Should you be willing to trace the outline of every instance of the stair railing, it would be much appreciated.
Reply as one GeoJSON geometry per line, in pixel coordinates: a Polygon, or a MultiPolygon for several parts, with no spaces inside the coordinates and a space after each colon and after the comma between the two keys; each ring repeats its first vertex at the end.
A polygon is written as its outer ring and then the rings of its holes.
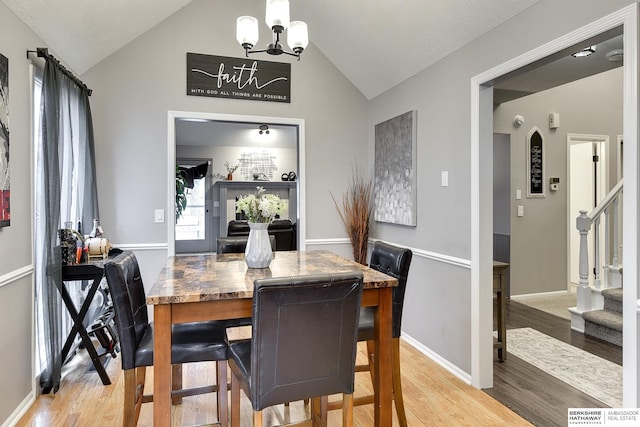
{"type": "Polygon", "coordinates": [[[607,287],[607,280],[608,274],[603,274],[604,284],[600,273],[602,269],[607,273],[609,264],[618,265],[619,255],[618,229],[619,225],[619,200],[623,190],[623,179],[621,179],[595,208],[589,213],[585,210],[580,210],[576,222],[576,227],[580,235],[579,270],[579,285],[577,291],[577,310],[581,312],[591,310],[591,290],[589,284],[589,258],[587,240],[588,234],[593,223],[594,229],[594,289],[603,289],[607,287]],[[601,217],[604,213],[609,221],[611,221],[611,238],[609,238],[610,226],[605,227],[605,266],[600,266],[600,231],[601,217]],[[613,247],[609,250],[609,243],[613,247]]]}

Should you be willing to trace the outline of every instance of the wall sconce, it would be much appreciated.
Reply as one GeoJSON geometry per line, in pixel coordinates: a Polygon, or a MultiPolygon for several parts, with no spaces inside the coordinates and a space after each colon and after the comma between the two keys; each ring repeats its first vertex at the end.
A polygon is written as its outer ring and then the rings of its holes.
{"type": "Polygon", "coordinates": [[[270,132],[269,129],[268,125],[264,124],[259,126],[259,133],[260,135],[264,134],[269,135],[270,132]]]}

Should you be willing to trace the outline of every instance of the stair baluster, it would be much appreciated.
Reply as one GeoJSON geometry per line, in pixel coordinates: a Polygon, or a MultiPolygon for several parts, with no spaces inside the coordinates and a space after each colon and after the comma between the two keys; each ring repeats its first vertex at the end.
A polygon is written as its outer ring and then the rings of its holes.
{"type": "Polygon", "coordinates": [[[611,216],[611,220],[613,224],[612,237],[612,252],[611,265],[615,266],[619,266],[619,256],[618,252],[619,242],[619,204],[620,194],[614,200],[612,206],[613,211],[611,216]]]}
{"type": "Polygon", "coordinates": [[[594,284],[594,289],[601,289],[601,279],[600,272],[601,268],[600,261],[600,216],[597,216],[594,221],[594,284]]]}

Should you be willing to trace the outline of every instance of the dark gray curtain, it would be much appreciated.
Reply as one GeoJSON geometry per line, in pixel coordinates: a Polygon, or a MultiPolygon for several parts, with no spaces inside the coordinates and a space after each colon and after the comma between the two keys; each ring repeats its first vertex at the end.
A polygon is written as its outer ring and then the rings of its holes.
{"type": "Polygon", "coordinates": [[[41,121],[36,173],[36,234],[36,251],[40,251],[36,259],[36,303],[41,314],[37,324],[44,342],[39,352],[45,366],[40,375],[40,383],[44,393],[59,390],[62,364],[61,351],[69,329],[70,317],[63,304],[58,289],[62,285],[61,276],[58,230],[62,228],[65,221],[81,218],[85,228],[90,226],[94,218],[99,220],[95,170],[95,159],[92,120],[87,89],[76,84],[52,56],[46,59],[42,80],[41,121]]]}

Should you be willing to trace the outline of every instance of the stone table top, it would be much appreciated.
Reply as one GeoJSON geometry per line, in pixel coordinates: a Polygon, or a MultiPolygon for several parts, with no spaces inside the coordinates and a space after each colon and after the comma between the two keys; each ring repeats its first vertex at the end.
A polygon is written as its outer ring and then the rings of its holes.
{"type": "Polygon", "coordinates": [[[270,267],[265,269],[248,269],[244,259],[244,254],[223,254],[181,255],[169,257],[157,280],[147,294],[147,304],[151,305],[248,298],[253,298],[253,280],[264,278],[295,276],[356,271],[362,271],[364,278],[364,289],[391,287],[397,286],[397,279],[328,251],[275,251],[270,267]]]}

